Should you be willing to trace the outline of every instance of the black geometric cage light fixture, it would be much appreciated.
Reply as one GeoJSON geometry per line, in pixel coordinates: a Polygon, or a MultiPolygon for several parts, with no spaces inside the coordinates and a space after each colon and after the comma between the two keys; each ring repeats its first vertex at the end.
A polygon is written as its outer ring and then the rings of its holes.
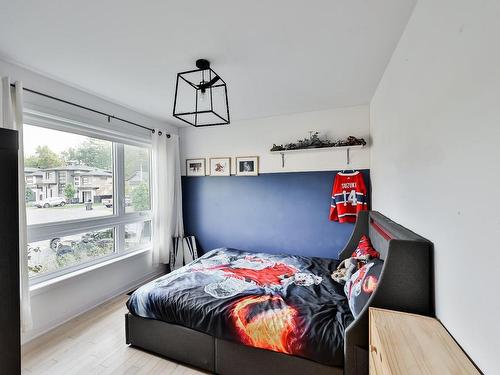
{"type": "Polygon", "coordinates": [[[220,125],[228,125],[230,121],[227,92],[227,88],[226,84],[220,76],[210,68],[210,62],[204,59],[200,59],[195,62],[198,69],[179,73],[177,75],[174,103],[173,116],[193,126],[198,127],[220,125]]]}

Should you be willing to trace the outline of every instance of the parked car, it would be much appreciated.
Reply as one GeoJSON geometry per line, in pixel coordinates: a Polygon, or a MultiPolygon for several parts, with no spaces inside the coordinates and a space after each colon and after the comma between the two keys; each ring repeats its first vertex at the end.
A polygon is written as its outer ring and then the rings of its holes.
{"type": "Polygon", "coordinates": [[[35,206],[39,208],[47,208],[57,206],[64,206],[66,203],[65,199],[61,197],[50,197],[52,198],[48,198],[41,200],[35,202],[34,205],[35,206]]]}
{"type": "MultiPolygon", "coordinates": [[[[113,206],[113,199],[111,198],[106,198],[101,200],[101,203],[108,208],[112,208],[113,206]]],[[[126,197],[125,200],[125,204],[126,206],[130,206],[131,204],[131,199],[126,197]]]]}

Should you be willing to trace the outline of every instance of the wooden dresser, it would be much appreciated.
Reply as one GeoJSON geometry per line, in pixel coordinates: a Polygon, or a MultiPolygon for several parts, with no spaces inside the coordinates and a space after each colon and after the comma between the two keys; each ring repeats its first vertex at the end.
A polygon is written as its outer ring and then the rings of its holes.
{"type": "Polygon", "coordinates": [[[371,375],[380,375],[384,374],[401,375],[411,374],[420,375],[425,374],[440,375],[481,374],[439,321],[431,317],[375,308],[369,308],[369,341],[370,347],[369,366],[371,375]]]}

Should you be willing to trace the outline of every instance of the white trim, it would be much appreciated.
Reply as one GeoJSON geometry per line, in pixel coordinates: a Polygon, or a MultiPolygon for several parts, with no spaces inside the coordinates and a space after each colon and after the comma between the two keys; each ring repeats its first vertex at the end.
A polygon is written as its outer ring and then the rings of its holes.
{"type": "Polygon", "coordinates": [[[61,131],[70,131],[77,134],[102,138],[110,141],[133,144],[143,146],[151,146],[151,133],[146,130],[144,135],[138,135],[124,132],[115,129],[111,126],[104,126],[97,121],[79,117],[73,114],[67,114],[59,112],[56,114],[50,113],[54,111],[52,110],[34,105],[27,105],[24,109],[24,123],[30,125],[43,127],[61,131]]]}
{"type": "Polygon", "coordinates": [[[151,251],[150,245],[149,247],[133,251],[123,254],[115,254],[112,258],[89,265],[87,263],[85,267],[79,268],[58,276],[37,283],[30,286],[30,295],[34,296],[42,294],[55,287],[66,282],[70,281],[76,277],[83,275],[101,268],[142,254],[151,251]]]}
{"type": "Polygon", "coordinates": [[[28,225],[28,242],[35,242],[44,240],[55,237],[69,236],[70,235],[81,233],[87,230],[95,230],[113,227],[121,224],[125,224],[140,221],[146,221],[152,219],[151,211],[144,211],[125,214],[121,216],[113,215],[108,215],[100,217],[70,220],[61,222],[54,222],[32,225],[28,225]]]}
{"type": "Polygon", "coordinates": [[[107,296],[99,302],[86,305],[76,314],[72,314],[62,319],[58,319],[50,321],[43,327],[37,330],[29,331],[34,335],[24,342],[24,336],[22,339],[22,352],[26,352],[30,349],[25,347],[25,346],[35,339],[62,325],[105,303],[142,285],[159,277],[165,274],[164,270],[153,272],[140,279],[134,281],[126,285],[107,294],[107,296]]]}
{"type": "Polygon", "coordinates": [[[338,172],[337,174],[341,176],[354,176],[359,174],[360,172],[358,171],[357,171],[350,173],[338,172]]]}

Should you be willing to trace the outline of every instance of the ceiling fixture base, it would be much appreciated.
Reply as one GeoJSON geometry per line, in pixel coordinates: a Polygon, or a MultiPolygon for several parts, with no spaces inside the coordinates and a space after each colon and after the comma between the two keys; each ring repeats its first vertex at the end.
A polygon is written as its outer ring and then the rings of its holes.
{"type": "Polygon", "coordinates": [[[208,60],[204,59],[200,59],[196,60],[196,67],[198,67],[198,69],[206,70],[210,68],[210,62],[208,60]]]}

